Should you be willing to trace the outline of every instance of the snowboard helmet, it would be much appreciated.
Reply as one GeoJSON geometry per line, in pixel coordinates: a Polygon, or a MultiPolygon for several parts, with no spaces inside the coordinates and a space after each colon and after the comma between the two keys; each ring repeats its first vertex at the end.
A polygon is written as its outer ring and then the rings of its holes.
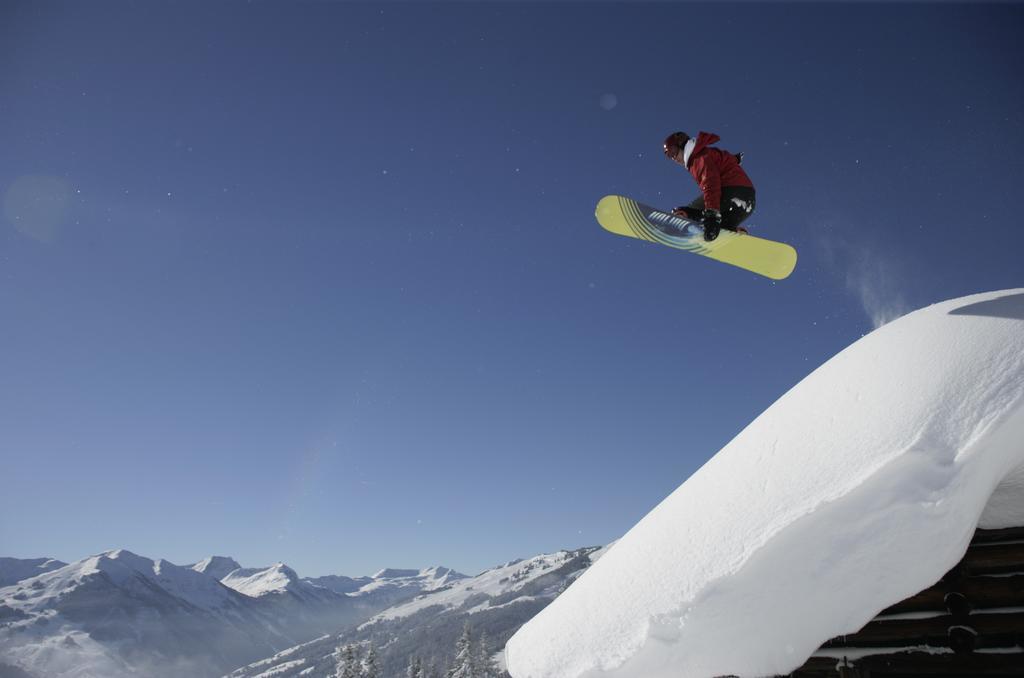
{"type": "Polygon", "coordinates": [[[666,137],[663,143],[663,150],[666,156],[673,159],[679,149],[683,148],[690,138],[685,132],[678,131],[673,133],[666,137]]]}

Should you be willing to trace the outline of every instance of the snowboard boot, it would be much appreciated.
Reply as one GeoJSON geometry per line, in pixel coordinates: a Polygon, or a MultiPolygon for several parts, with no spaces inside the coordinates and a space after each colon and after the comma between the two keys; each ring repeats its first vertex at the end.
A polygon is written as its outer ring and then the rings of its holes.
{"type": "Polygon", "coordinates": [[[704,240],[708,242],[713,241],[717,238],[720,232],[721,228],[718,224],[708,224],[704,225],[704,240]]]}

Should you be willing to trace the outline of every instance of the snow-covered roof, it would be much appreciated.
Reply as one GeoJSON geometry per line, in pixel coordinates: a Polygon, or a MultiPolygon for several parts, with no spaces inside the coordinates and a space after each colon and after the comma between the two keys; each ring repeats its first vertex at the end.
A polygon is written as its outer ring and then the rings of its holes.
{"type": "Polygon", "coordinates": [[[888,324],[849,346],[786,393],[641,521],[560,597],[521,629],[507,644],[507,663],[514,678],[637,677],[759,676],[791,672],[829,638],[856,631],[882,609],[931,585],[961,558],[976,527],[996,528],[1024,524],[1024,289],[979,294],[933,305],[888,324]]]}

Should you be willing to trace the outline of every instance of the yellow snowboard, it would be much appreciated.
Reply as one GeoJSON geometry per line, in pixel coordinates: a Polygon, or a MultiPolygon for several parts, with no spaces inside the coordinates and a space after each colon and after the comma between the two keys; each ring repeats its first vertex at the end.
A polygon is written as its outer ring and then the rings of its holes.
{"type": "Polygon", "coordinates": [[[658,243],[718,260],[776,280],[784,279],[794,270],[797,258],[796,250],[788,244],[724,230],[712,242],[704,242],[702,225],[653,208],[622,196],[609,195],[599,200],[595,215],[601,226],[612,233],[658,243]]]}

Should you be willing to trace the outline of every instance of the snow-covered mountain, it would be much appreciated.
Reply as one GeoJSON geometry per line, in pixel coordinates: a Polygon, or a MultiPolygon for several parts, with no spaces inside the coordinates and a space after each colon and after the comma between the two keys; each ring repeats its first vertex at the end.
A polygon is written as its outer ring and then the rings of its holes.
{"type": "Polygon", "coordinates": [[[281,562],[266,568],[238,568],[223,576],[220,581],[223,585],[251,599],[254,606],[271,618],[287,621],[292,636],[306,639],[339,629],[367,618],[381,608],[370,599],[359,596],[359,592],[343,594],[301,578],[294,570],[281,562]]]}
{"type": "Polygon", "coordinates": [[[242,567],[233,559],[229,557],[219,556],[211,556],[191,566],[193,570],[212,576],[214,579],[221,580],[230,573],[242,567]]]}
{"type": "Polygon", "coordinates": [[[934,584],[962,558],[976,527],[997,528],[1024,525],[1024,291],[1018,288],[947,301],[904,316],[857,341],[793,387],[625,535],[607,554],[553,603],[518,631],[506,646],[508,668],[516,678],[755,676],[786,674],[797,668],[829,638],[857,631],[883,609],[934,584]]]}
{"type": "Polygon", "coordinates": [[[0,588],[8,586],[29,578],[63,567],[68,564],[51,558],[21,559],[0,557],[0,588]]]}
{"type": "MultiPolygon", "coordinates": [[[[351,578],[336,575],[318,578],[300,578],[296,572],[281,562],[266,568],[234,568],[219,578],[222,584],[257,601],[262,610],[278,618],[288,618],[293,629],[298,623],[307,637],[336,630],[342,625],[363,620],[382,609],[409,599],[424,592],[436,589],[467,576],[443,567],[434,567],[421,570],[384,569],[369,577],[351,578]],[[339,616],[338,610],[346,612],[339,616]]],[[[207,567],[222,570],[235,562],[228,559],[211,562],[207,567]]],[[[204,566],[205,561],[193,567],[204,566]]]]}
{"type": "Polygon", "coordinates": [[[123,676],[215,676],[318,636],[364,621],[396,600],[401,601],[464,576],[443,568],[406,572],[388,571],[360,580],[358,588],[345,594],[301,577],[283,563],[260,569],[244,569],[229,557],[211,557],[187,568],[118,549],[66,564],[46,559],[30,560],[2,559],[2,573],[9,585],[0,589],[0,674],[11,665],[41,677],[112,678],[123,676]]]}
{"type": "Polygon", "coordinates": [[[20,667],[41,676],[120,676],[139,670],[153,676],[182,675],[183,670],[196,675],[212,675],[257,654],[275,650],[292,642],[292,636],[258,611],[249,599],[202,573],[161,560],[151,560],[120,549],[92,556],[0,589],[0,602],[9,621],[0,628],[0,661],[20,667]]]}
{"type": "Polygon", "coordinates": [[[301,579],[293,570],[281,562],[267,568],[239,568],[230,572],[220,580],[224,585],[253,598],[268,596],[291,596],[297,599],[318,602],[332,599],[340,595],[324,587],[317,586],[301,579]]]}
{"type": "Polygon", "coordinates": [[[320,586],[341,594],[353,593],[370,584],[376,581],[371,577],[358,577],[354,578],[341,575],[329,575],[325,576],[312,578],[306,578],[306,580],[315,585],[320,586]]]}
{"type": "Polygon", "coordinates": [[[330,575],[316,578],[300,577],[282,562],[267,568],[243,568],[233,559],[221,556],[212,556],[192,566],[194,570],[213,576],[226,586],[249,596],[258,598],[271,594],[291,594],[299,598],[316,600],[331,599],[330,593],[345,595],[358,599],[362,603],[383,608],[423,592],[439,588],[468,576],[444,567],[438,566],[419,570],[386,568],[371,576],[354,578],[340,575],[330,575]]]}
{"type": "Polygon", "coordinates": [[[466,575],[444,567],[431,567],[420,570],[384,569],[369,577],[350,579],[346,582],[344,577],[323,577],[315,579],[306,579],[309,583],[335,590],[357,585],[346,593],[357,598],[362,602],[379,610],[392,606],[422,593],[440,589],[460,580],[467,579],[466,575]]]}
{"type": "MultiPolygon", "coordinates": [[[[283,678],[302,675],[316,677],[333,675],[335,664],[334,651],[340,645],[372,642],[378,649],[382,678],[404,678],[410,658],[416,656],[437,667],[443,667],[451,660],[456,641],[467,621],[477,633],[487,633],[491,651],[498,652],[512,633],[552,600],[595,561],[605,550],[594,547],[570,551],[562,551],[504,564],[471,578],[464,577],[450,578],[450,570],[433,573],[440,579],[448,579],[444,585],[384,610],[357,628],[337,635],[329,635],[285,651],[232,673],[230,678],[252,678],[267,675],[283,678]]],[[[376,575],[382,581],[391,576],[395,579],[414,579],[432,572],[409,573],[384,571],[376,575]]]]}

